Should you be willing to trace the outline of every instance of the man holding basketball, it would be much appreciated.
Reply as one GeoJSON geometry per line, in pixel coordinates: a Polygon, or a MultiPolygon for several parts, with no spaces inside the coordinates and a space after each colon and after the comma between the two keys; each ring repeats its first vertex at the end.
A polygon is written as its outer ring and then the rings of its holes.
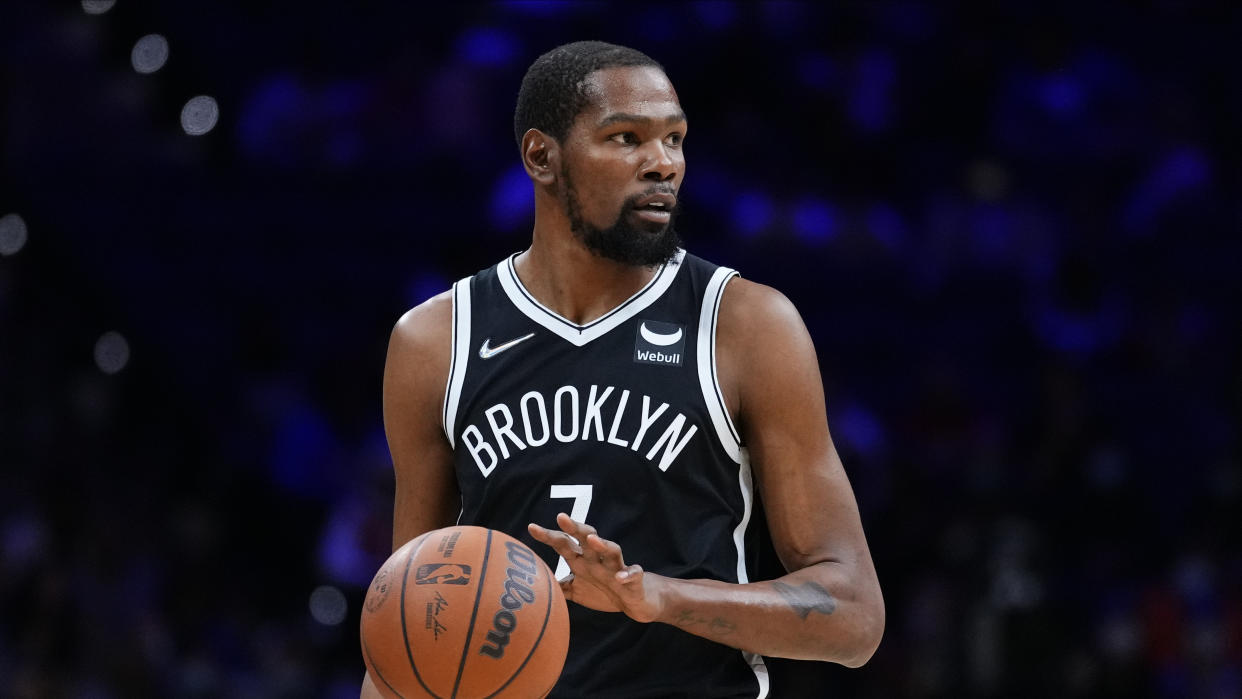
{"type": "MultiPolygon", "coordinates": [[[[554,697],[765,697],[770,685],[761,655],[863,665],[877,649],[884,625],[883,601],[851,488],[831,440],[814,346],[797,312],[785,296],[682,251],[674,225],[685,166],[686,117],[662,66],[638,51],[598,42],[577,42],[540,56],[524,78],[515,115],[515,136],[536,196],[532,246],[406,313],[393,330],[383,383],[385,427],[395,467],[394,548],[431,529],[470,523],[507,532],[533,546],[556,572],[571,608],[570,651],[554,697]],[[773,546],[788,573],[775,580],[750,582],[748,572],[749,526],[756,499],[762,500],[773,546]]],[[[368,677],[362,694],[375,692],[368,677]]]]}

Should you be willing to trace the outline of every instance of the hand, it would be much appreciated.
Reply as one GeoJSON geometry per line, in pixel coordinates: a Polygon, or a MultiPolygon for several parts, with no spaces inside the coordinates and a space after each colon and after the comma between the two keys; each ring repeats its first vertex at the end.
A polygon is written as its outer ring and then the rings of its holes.
{"type": "Polygon", "coordinates": [[[626,565],[619,544],[599,537],[594,527],[574,520],[563,512],[556,516],[560,531],[550,530],[532,523],[527,526],[534,539],[550,546],[567,561],[572,573],[560,583],[566,599],[598,611],[621,612],[639,622],[648,623],[658,618],[662,608],[662,592],[667,580],[661,576],[645,573],[639,564],[626,565]]]}

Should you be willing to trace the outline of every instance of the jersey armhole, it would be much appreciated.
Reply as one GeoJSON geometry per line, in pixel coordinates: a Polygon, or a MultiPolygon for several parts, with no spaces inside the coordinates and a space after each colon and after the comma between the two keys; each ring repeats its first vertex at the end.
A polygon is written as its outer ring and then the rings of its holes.
{"type": "MultiPolygon", "coordinates": [[[[738,486],[742,501],[741,517],[732,534],[737,555],[736,570],[737,583],[744,584],[750,582],[746,564],[747,556],[745,539],[754,507],[754,485],[748,448],[742,447],[740,437],[730,416],[720,388],[716,364],[716,344],[719,310],[725,287],[729,280],[740,275],[734,270],[722,267],[717,269],[711,278],[705,291],[698,330],[697,359],[700,387],[717,437],[723,449],[738,465],[738,486]]],[[[757,687],[756,699],[767,699],[770,691],[769,671],[762,655],[741,651],[743,659],[754,673],[757,687]]]]}
{"type": "Polygon", "coordinates": [[[471,277],[466,277],[455,283],[452,290],[452,352],[443,408],[442,425],[450,445],[455,449],[455,423],[462,388],[468,363],[471,329],[471,277]]]}
{"type": "Polygon", "coordinates": [[[735,270],[723,267],[716,269],[705,289],[698,327],[697,350],[697,364],[700,387],[716,434],[724,451],[737,463],[742,464],[741,440],[729,414],[719,384],[716,362],[717,325],[720,305],[727,282],[738,274],[735,270]]]}

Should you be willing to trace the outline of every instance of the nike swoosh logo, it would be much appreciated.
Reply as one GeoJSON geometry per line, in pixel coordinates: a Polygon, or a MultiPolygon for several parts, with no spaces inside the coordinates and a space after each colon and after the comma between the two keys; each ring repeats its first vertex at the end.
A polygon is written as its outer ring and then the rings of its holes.
{"type": "Polygon", "coordinates": [[[479,356],[483,359],[488,359],[509,349],[522,342],[536,336],[533,332],[529,334],[509,341],[494,347],[490,347],[490,337],[485,340],[479,350],[479,356]]]}
{"type": "Polygon", "coordinates": [[[681,340],[684,331],[680,328],[674,333],[665,335],[656,333],[647,328],[645,322],[640,325],[640,333],[644,340],[651,344],[659,346],[668,346],[676,343],[681,340]]]}

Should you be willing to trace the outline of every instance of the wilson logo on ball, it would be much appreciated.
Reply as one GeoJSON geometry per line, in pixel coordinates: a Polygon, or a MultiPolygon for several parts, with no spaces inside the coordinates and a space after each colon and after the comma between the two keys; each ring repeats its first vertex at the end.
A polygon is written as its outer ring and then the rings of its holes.
{"type": "Polygon", "coordinates": [[[500,598],[501,609],[496,612],[493,618],[493,628],[488,631],[485,644],[480,648],[480,653],[496,658],[502,658],[511,635],[517,624],[516,613],[526,604],[533,603],[536,598],[531,586],[535,584],[537,575],[536,559],[530,550],[518,542],[505,542],[508,552],[507,557],[510,564],[506,571],[507,579],[504,585],[505,592],[500,598]]]}
{"type": "Polygon", "coordinates": [[[415,572],[415,585],[441,584],[446,585],[468,585],[471,577],[471,566],[462,564],[434,563],[420,565],[415,572]]]}

